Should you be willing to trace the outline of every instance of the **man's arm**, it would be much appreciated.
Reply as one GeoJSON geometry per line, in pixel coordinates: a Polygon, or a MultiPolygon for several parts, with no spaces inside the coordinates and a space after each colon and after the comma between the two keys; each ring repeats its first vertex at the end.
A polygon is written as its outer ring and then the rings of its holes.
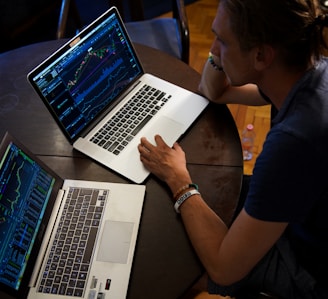
{"type": "MultiPolygon", "coordinates": [[[[224,72],[214,68],[212,64],[207,60],[204,66],[202,74],[200,83],[198,88],[201,94],[202,94],[211,101],[216,103],[223,104],[238,104],[254,106],[267,105],[268,103],[261,95],[258,90],[257,86],[253,84],[249,84],[241,86],[231,86],[224,72]]],[[[212,54],[213,59],[214,63],[219,64],[219,58],[212,54]]]]}
{"type": "MultiPolygon", "coordinates": [[[[276,242],[282,234],[287,226],[287,223],[262,221],[249,216],[243,209],[229,229],[218,215],[203,201],[201,195],[195,194],[187,199],[179,208],[186,230],[196,252],[213,281],[221,285],[228,285],[238,281],[244,277],[268,251],[276,242]]],[[[172,194],[176,194],[181,187],[193,183],[186,165],[185,153],[176,142],[171,149],[160,136],[156,135],[155,140],[156,146],[143,137],[138,147],[141,160],[144,164],[152,173],[165,182],[170,187],[172,194]]]]}
{"type": "Polygon", "coordinates": [[[199,195],[194,195],[187,200],[180,208],[180,212],[188,235],[198,256],[212,280],[219,285],[230,285],[244,278],[255,266],[277,241],[287,227],[287,223],[262,221],[254,218],[247,214],[243,209],[229,229],[228,229],[221,219],[206,204],[199,195]]]}

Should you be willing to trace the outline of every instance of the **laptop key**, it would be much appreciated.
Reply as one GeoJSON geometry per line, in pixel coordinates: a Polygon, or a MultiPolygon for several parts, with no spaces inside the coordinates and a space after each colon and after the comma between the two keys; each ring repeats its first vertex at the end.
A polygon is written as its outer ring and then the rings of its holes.
{"type": "Polygon", "coordinates": [[[115,142],[110,146],[108,150],[111,152],[113,152],[115,148],[119,145],[119,142],[117,141],[115,142]]]}
{"type": "Polygon", "coordinates": [[[139,124],[131,133],[131,135],[135,136],[148,122],[152,117],[151,115],[147,115],[144,120],[140,123],[139,124]]]}

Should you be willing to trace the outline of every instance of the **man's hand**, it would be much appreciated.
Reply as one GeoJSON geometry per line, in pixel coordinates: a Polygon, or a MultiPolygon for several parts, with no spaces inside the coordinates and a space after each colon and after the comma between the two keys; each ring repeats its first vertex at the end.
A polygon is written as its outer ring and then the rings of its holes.
{"type": "Polygon", "coordinates": [[[156,145],[151,144],[145,137],[141,138],[141,143],[137,146],[140,153],[140,158],[143,163],[147,169],[159,178],[168,184],[171,189],[173,193],[185,184],[191,183],[190,176],[186,166],[186,160],[184,152],[177,142],[175,143],[172,148],[167,145],[160,135],[155,135],[155,141],[156,145]]]}

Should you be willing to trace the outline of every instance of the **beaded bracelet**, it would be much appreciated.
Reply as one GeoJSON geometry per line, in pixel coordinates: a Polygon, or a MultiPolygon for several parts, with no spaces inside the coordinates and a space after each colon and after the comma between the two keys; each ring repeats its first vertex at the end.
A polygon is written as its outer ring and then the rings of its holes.
{"type": "Polygon", "coordinates": [[[174,195],[173,197],[174,201],[176,201],[178,197],[179,197],[182,192],[190,188],[195,188],[193,189],[199,190],[198,187],[198,185],[193,183],[189,184],[183,186],[179,189],[178,190],[174,195]]]}
{"type": "Polygon", "coordinates": [[[174,206],[175,211],[178,213],[180,213],[180,207],[186,200],[192,196],[197,194],[200,195],[199,191],[195,189],[193,190],[188,191],[185,193],[180,197],[179,198],[175,203],[174,206]]]}
{"type": "Polygon", "coordinates": [[[219,65],[215,63],[213,56],[213,55],[210,51],[209,53],[208,60],[211,65],[211,67],[212,65],[214,69],[218,71],[223,71],[223,70],[222,66],[219,65]]]}

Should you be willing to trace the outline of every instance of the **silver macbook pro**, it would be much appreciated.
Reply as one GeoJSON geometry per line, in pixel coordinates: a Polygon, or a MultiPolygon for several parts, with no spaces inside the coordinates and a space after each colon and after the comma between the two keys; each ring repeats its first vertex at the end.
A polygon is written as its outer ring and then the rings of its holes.
{"type": "Polygon", "coordinates": [[[173,145],[190,126],[209,103],[201,96],[144,72],[124,25],[116,8],[112,7],[96,20],[34,69],[28,75],[28,79],[45,104],[64,133],[74,148],[136,183],[141,183],[145,180],[149,173],[140,161],[137,145],[140,141],[140,137],[144,136],[153,142],[154,134],[160,134],[169,145],[173,145]]]}
{"type": "Polygon", "coordinates": [[[18,298],[48,299],[53,298],[63,299],[74,298],[94,299],[101,298],[126,298],[133,259],[144,199],[145,186],[141,185],[74,180],[63,180],[20,143],[7,133],[0,146],[0,290],[1,298],[6,298],[6,295],[18,298]]]}

